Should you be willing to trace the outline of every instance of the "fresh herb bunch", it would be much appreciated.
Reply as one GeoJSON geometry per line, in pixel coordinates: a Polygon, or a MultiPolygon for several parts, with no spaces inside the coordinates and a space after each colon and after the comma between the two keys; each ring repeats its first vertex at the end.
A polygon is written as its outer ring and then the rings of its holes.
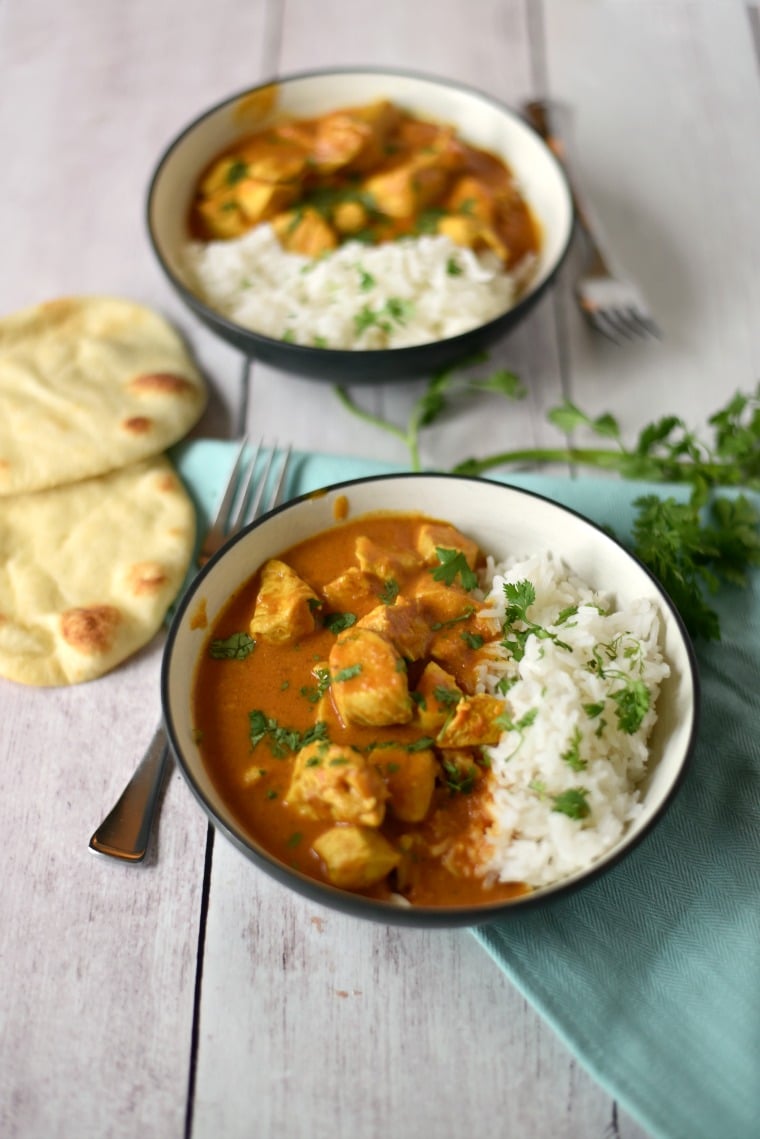
{"type": "MultiPolygon", "coordinates": [[[[625,478],[691,486],[690,500],[681,503],[674,497],[649,494],[634,500],[637,513],[633,528],[633,551],[652,571],[674,601],[692,635],[708,639],[720,639],[720,620],[707,599],[725,582],[744,588],[748,567],[760,564],[760,514],[745,494],[730,498],[714,493],[717,487],[760,489],[760,382],[753,393],[738,392],[707,421],[713,436],[704,441],[678,416],[665,416],[643,428],[632,448],[625,445],[618,421],[609,413],[593,417],[568,400],[548,413],[548,421],[567,435],[581,428],[608,442],[606,446],[518,449],[458,462],[452,472],[477,476],[495,468],[560,463],[615,472],[625,478]]],[[[359,408],[343,388],[335,389],[343,405],[354,414],[401,439],[409,449],[412,471],[420,471],[420,433],[449,409],[453,400],[481,392],[499,393],[511,399],[524,398],[525,388],[514,374],[500,369],[485,379],[467,378],[451,369],[433,375],[403,428],[359,408]]]]}

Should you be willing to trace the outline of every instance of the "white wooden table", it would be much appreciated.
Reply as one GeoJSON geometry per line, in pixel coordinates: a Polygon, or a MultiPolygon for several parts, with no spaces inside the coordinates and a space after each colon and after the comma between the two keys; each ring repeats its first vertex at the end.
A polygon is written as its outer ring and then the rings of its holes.
{"type": "MultiPolygon", "coordinates": [[[[530,394],[521,404],[474,402],[424,437],[423,464],[448,466],[454,459],[511,446],[560,442],[544,415],[566,395],[591,412],[613,411],[630,437],[659,414],[675,412],[697,426],[736,389],[753,389],[760,373],[760,86],[757,6],[738,0],[406,0],[68,0],[5,0],[0,7],[0,314],[66,293],[111,293],[152,305],[176,322],[190,340],[214,390],[198,434],[227,437],[241,428],[308,449],[407,461],[402,445],[341,409],[330,387],[255,365],[248,401],[242,399],[239,357],[198,326],[174,299],[150,252],[144,226],[144,197],[152,165],[172,135],[206,105],[277,73],[359,63],[409,67],[471,83],[508,103],[547,90],[574,109],[575,145],[584,183],[623,263],[642,285],[665,332],[664,341],[616,348],[585,328],[571,298],[577,248],[557,284],[522,328],[493,350],[492,362],[518,372],[530,394]]],[[[242,859],[221,837],[214,839],[178,773],[167,784],[155,847],[139,869],[97,859],[87,848],[89,835],[124,783],[158,718],[161,639],[99,682],[68,690],[33,690],[0,681],[0,827],[4,851],[0,890],[0,1133],[8,1139],[135,1137],[334,1139],[392,1136],[639,1139],[645,1134],[589,1076],[465,931],[412,932],[352,921],[290,896],[242,859]]],[[[425,383],[356,390],[363,405],[401,422],[425,383]]]]}

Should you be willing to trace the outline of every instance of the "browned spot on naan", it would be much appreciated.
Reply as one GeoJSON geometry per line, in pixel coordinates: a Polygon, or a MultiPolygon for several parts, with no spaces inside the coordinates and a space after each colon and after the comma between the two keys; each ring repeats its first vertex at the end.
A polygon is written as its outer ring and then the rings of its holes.
{"type": "Polygon", "coordinates": [[[65,322],[73,315],[77,313],[80,306],[76,299],[68,297],[51,299],[41,303],[39,307],[40,312],[44,318],[45,323],[49,325],[56,325],[65,322]]]}
{"type": "Polygon", "coordinates": [[[173,492],[177,490],[177,481],[173,475],[166,473],[168,474],[162,474],[157,480],[156,486],[159,492],[173,492]]]}
{"type": "Polygon", "coordinates": [[[122,619],[120,611],[112,606],[103,605],[75,608],[65,611],[61,617],[61,630],[64,640],[73,648],[82,653],[89,655],[105,655],[112,646],[115,634],[122,619]]]}
{"type": "Polygon", "coordinates": [[[138,395],[168,394],[181,396],[187,394],[195,394],[196,386],[183,376],[171,373],[145,373],[130,380],[127,386],[134,393],[138,395]]]}
{"type": "Polygon", "coordinates": [[[168,579],[163,567],[157,562],[141,562],[131,566],[127,576],[131,590],[137,596],[148,594],[154,594],[159,592],[168,579]]]}
{"type": "Polygon", "coordinates": [[[122,421],[122,427],[129,433],[133,435],[142,435],[148,433],[151,429],[153,425],[153,421],[149,417],[135,416],[122,421]]]}

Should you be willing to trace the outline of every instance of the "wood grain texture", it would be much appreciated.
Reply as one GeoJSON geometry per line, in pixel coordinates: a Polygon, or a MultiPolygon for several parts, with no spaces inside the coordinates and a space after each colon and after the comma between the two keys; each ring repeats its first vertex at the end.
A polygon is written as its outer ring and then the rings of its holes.
{"type": "MultiPolygon", "coordinates": [[[[645,290],[666,333],[662,342],[615,348],[587,331],[572,300],[572,283],[583,253],[578,242],[559,280],[524,325],[495,348],[486,366],[516,371],[529,393],[517,404],[489,398],[458,406],[423,438],[423,464],[444,467],[465,455],[560,442],[545,413],[566,394],[594,412],[612,410],[630,438],[644,422],[672,411],[701,422],[733,389],[754,387],[760,368],[760,225],[756,203],[760,101],[757,47],[746,3],[725,0],[438,0],[434,12],[405,0],[218,0],[213,9],[197,0],[73,1],[65,6],[8,0],[0,7],[0,133],[6,149],[0,219],[0,314],[65,293],[114,293],[155,306],[184,332],[212,386],[210,407],[195,434],[229,436],[243,417],[251,433],[292,441],[296,447],[407,461],[403,446],[342,410],[330,388],[255,364],[249,393],[242,389],[239,356],[197,325],[175,299],[150,253],[143,218],[148,178],[164,146],[199,110],[243,87],[285,72],[360,63],[419,69],[472,84],[509,103],[546,90],[570,104],[581,176],[620,259],[645,290]]],[[[12,1139],[246,1136],[298,1139],[418,1135],[580,1139],[644,1139],[645,1132],[614,1104],[465,931],[425,933],[352,922],[285,893],[217,836],[204,891],[206,824],[178,773],[168,779],[155,847],[141,869],[101,861],[87,850],[89,835],[119,793],[158,719],[161,638],[113,674],[80,688],[36,691],[0,681],[0,819],[6,854],[0,884],[0,1133],[12,1139]]],[[[426,381],[353,391],[369,409],[403,424],[426,381]]]]}

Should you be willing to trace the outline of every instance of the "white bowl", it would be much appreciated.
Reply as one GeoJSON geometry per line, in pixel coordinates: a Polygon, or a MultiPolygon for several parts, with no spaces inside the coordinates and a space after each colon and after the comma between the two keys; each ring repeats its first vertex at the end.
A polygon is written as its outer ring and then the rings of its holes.
{"type": "Polygon", "coordinates": [[[524,318],[553,280],[568,251],[573,225],[572,198],[563,172],[548,146],[518,114],[481,92],[446,80],[392,70],[346,69],[291,75],[234,95],[201,114],[177,135],[160,159],[151,180],[147,204],[147,225],[152,246],[161,266],[178,295],[209,328],[248,355],[303,376],[331,381],[376,382],[429,374],[470,355],[499,339],[524,318]],[[355,351],[307,347],[269,338],[235,323],[210,308],[193,292],[182,259],[188,239],[187,223],[195,185],[202,171],[227,145],[284,117],[310,117],[348,105],[361,105],[384,97],[421,116],[453,125],[466,141],[494,152],[507,162],[542,229],[542,245],[533,279],[516,304],[505,313],[474,330],[442,341],[406,348],[355,351]]]}
{"type": "Polygon", "coordinates": [[[698,680],[693,649],[677,611],[648,570],[619,543],[582,516],[541,496],[487,480],[445,475],[410,474],[350,481],[297,499],[263,517],[230,542],[201,572],[179,607],[168,637],[162,671],[162,700],[168,735],[184,776],[213,823],[254,862],[289,887],[328,906],[387,923],[438,926],[479,924],[561,896],[610,869],[648,833],[675,794],[693,746],[698,714],[698,680]],[[550,551],[593,587],[611,592],[621,606],[640,598],[652,600],[660,615],[663,653],[671,674],[662,684],[658,702],[658,719],[650,741],[650,766],[643,794],[643,809],[615,847],[584,871],[508,902],[449,909],[405,907],[367,898],[318,883],[286,867],[244,833],[224,803],[202,761],[193,733],[191,694],[197,665],[209,631],[221,609],[262,563],[304,539],[335,525],[336,499],[347,498],[350,518],[377,511],[421,513],[451,522],[477,541],[481,548],[498,558],[550,551]],[[202,602],[209,626],[202,630],[193,619],[202,602]]]}

